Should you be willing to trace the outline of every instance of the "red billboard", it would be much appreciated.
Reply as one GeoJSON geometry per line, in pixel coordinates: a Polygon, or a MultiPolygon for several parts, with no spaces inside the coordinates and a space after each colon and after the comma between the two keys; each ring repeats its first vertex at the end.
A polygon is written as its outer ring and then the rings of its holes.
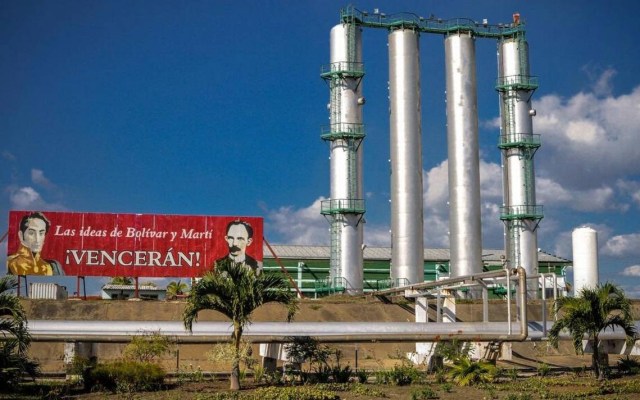
{"type": "Polygon", "coordinates": [[[11,211],[9,215],[9,227],[7,268],[9,274],[20,275],[118,276],[141,277],[197,277],[214,268],[215,264],[227,259],[242,263],[255,270],[262,269],[263,219],[259,217],[128,214],[58,212],[11,211]]]}

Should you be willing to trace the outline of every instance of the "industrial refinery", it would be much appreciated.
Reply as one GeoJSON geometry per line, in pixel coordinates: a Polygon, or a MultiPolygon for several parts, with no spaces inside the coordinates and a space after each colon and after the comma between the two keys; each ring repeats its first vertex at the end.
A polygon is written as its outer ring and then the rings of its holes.
{"type": "Polygon", "coordinates": [[[370,14],[350,7],[342,10],[340,23],[331,29],[330,65],[323,68],[322,77],[328,81],[330,90],[330,127],[323,132],[322,138],[330,143],[331,175],[331,199],[323,202],[322,213],[328,216],[331,226],[331,277],[334,283],[345,287],[348,293],[358,294],[363,292],[363,216],[366,210],[362,179],[362,142],[366,139],[362,108],[365,104],[362,84],[365,73],[362,51],[362,41],[367,29],[384,29],[388,30],[389,74],[391,202],[391,279],[399,286],[422,283],[424,262],[421,99],[419,42],[422,34],[444,35],[444,52],[446,71],[446,97],[449,174],[450,273],[454,277],[478,274],[483,270],[482,258],[477,98],[475,40],[496,40],[498,60],[495,89],[499,98],[501,123],[498,147],[502,155],[504,201],[500,217],[505,226],[505,268],[523,267],[528,275],[538,275],[537,227],[543,216],[542,207],[536,203],[534,157],[541,138],[533,133],[532,119],[535,113],[530,100],[539,83],[529,70],[529,57],[524,25],[516,13],[509,24],[491,25],[466,19],[445,20],[433,18],[427,19],[408,13],[388,15],[375,11],[370,14]]]}
{"type": "MultiPolygon", "coordinates": [[[[261,216],[223,216],[89,213],[10,211],[8,250],[11,261],[22,267],[24,255],[38,267],[19,275],[28,291],[29,331],[35,350],[47,355],[46,368],[49,373],[61,364],[70,365],[76,357],[116,358],[125,344],[152,331],[168,338],[177,350],[161,362],[179,372],[187,362],[201,362],[204,347],[228,341],[233,331],[226,316],[208,314],[190,330],[174,316],[183,314],[186,293],[167,298],[167,291],[152,284],[138,285],[138,277],[191,279],[192,284],[225,261],[250,267],[257,275],[264,273],[284,274],[300,300],[302,315],[296,321],[275,322],[281,315],[269,308],[243,330],[242,338],[257,348],[264,366],[291,361],[283,345],[299,338],[315,338],[318,342],[353,346],[356,371],[361,344],[388,351],[384,344],[401,343],[405,359],[432,369],[443,357],[435,351],[441,342],[463,341],[474,347],[472,358],[513,361],[512,346],[545,346],[558,315],[553,305],[560,299],[599,285],[598,232],[593,226],[579,226],[572,232],[572,260],[538,247],[543,208],[536,198],[536,154],[543,142],[533,128],[537,112],[531,102],[540,82],[531,67],[525,20],[516,11],[506,23],[496,24],[464,18],[446,19],[409,13],[388,14],[376,9],[365,11],[349,6],[341,10],[335,25],[327,30],[329,57],[319,74],[327,89],[328,125],[320,127],[320,142],[329,149],[328,197],[321,197],[319,211],[327,223],[328,245],[270,244],[263,233],[268,229],[261,216]],[[367,57],[363,50],[369,31],[386,32],[388,62],[389,230],[390,246],[367,245],[367,200],[363,162],[366,149],[367,57]],[[427,36],[442,37],[442,49],[429,56],[443,58],[446,93],[441,105],[446,112],[446,138],[448,169],[448,248],[426,248],[424,163],[423,100],[434,95],[421,84],[421,40],[427,36]],[[493,86],[499,123],[494,150],[501,160],[502,202],[498,217],[503,229],[503,247],[487,247],[483,241],[478,102],[477,41],[495,42],[496,59],[493,86]],[[86,277],[134,277],[135,283],[103,285],[100,299],[63,303],[56,300],[87,300],[79,284],[86,277]],[[76,278],[76,294],[56,284],[27,283],[26,275],[65,275],[76,278]],[[24,228],[36,218],[42,235],[30,248],[24,239],[24,228]],[[111,306],[125,300],[136,300],[123,306],[111,306]]],[[[610,354],[640,355],[640,347],[618,328],[600,335],[610,354]]],[[[577,341],[566,331],[561,332],[559,341],[577,341]]]]}

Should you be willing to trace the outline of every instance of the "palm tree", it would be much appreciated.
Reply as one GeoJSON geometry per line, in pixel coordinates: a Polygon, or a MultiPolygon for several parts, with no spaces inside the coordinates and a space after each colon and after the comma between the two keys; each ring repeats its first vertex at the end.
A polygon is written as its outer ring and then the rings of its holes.
{"type": "Polygon", "coordinates": [[[172,281],[167,285],[166,290],[167,294],[167,298],[172,299],[176,297],[178,295],[182,295],[187,291],[188,287],[187,283],[182,283],[179,279],[176,283],[176,281],[172,281]]]}
{"type": "Polygon", "coordinates": [[[631,305],[629,299],[625,296],[624,291],[614,284],[608,282],[592,288],[583,288],[580,292],[578,297],[567,297],[559,298],[556,302],[556,309],[563,312],[549,332],[549,341],[556,349],[558,346],[559,334],[564,329],[568,330],[572,337],[574,347],[577,354],[584,354],[582,342],[586,335],[593,343],[592,366],[595,375],[601,380],[605,377],[604,366],[601,366],[599,333],[608,328],[620,327],[624,330],[628,344],[633,344],[636,332],[631,311],[631,305]]]}
{"type": "Polygon", "coordinates": [[[184,325],[187,330],[192,331],[193,322],[197,320],[198,313],[203,310],[214,310],[223,314],[231,320],[233,325],[233,332],[231,337],[234,350],[230,380],[230,388],[235,391],[240,389],[239,375],[240,371],[241,341],[244,328],[251,323],[251,316],[254,310],[267,303],[279,303],[287,306],[288,310],[287,320],[290,321],[296,313],[298,306],[294,292],[290,292],[288,284],[281,276],[265,273],[257,275],[250,269],[239,263],[222,263],[212,272],[207,273],[201,280],[194,285],[187,299],[187,304],[183,316],[184,325]]]}
{"type": "Polygon", "coordinates": [[[115,285],[132,285],[133,283],[133,279],[129,277],[121,276],[117,276],[113,277],[110,283],[110,284],[115,285]]]}
{"type": "Polygon", "coordinates": [[[498,370],[496,366],[486,361],[472,361],[468,355],[462,355],[454,357],[452,365],[449,368],[447,375],[451,380],[461,386],[470,386],[479,383],[488,383],[493,381],[498,374],[498,370]]]}
{"type": "Polygon", "coordinates": [[[37,363],[30,361],[27,357],[27,350],[30,344],[31,339],[27,327],[27,321],[26,314],[18,297],[11,291],[17,287],[17,282],[13,276],[0,277],[0,335],[4,340],[0,341],[0,387],[7,388],[16,385],[19,381],[22,374],[27,373],[34,378],[37,372],[37,363]]]}

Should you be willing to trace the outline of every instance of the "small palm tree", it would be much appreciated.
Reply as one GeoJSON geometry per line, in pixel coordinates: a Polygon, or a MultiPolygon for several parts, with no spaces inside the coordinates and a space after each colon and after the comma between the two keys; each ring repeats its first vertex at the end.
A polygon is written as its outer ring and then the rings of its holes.
{"type": "Polygon", "coordinates": [[[600,332],[609,328],[619,327],[624,330],[628,344],[633,344],[636,332],[631,312],[631,305],[629,299],[625,296],[624,291],[614,284],[608,282],[592,288],[585,288],[581,290],[578,297],[567,297],[559,298],[556,302],[556,309],[562,313],[549,332],[549,343],[558,348],[559,333],[564,329],[568,330],[572,337],[574,347],[577,354],[584,354],[582,343],[586,335],[593,343],[592,366],[594,373],[600,381],[605,378],[604,369],[601,365],[599,336],[600,332]]]}
{"type": "Polygon", "coordinates": [[[232,343],[234,347],[234,354],[230,379],[230,389],[235,390],[240,390],[239,373],[240,375],[241,341],[244,328],[251,323],[251,316],[254,310],[267,303],[279,303],[288,307],[287,321],[291,320],[298,308],[295,294],[290,292],[288,284],[281,276],[272,274],[263,274],[257,275],[250,269],[239,263],[222,263],[212,272],[207,273],[201,280],[194,285],[187,299],[187,304],[183,316],[184,325],[187,330],[192,331],[193,322],[197,320],[198,313],[203,310],[215,310],[227,316],[233,323],[232,343]]]}
{"type": "Polygon", "coordinates": [[[36,375],[38,366],[36,362],[30,361],[27,357],[27,352],[31,339],[27,327],[27,321],[26,314],[18,297],[11,291],[17,287],[17,282],[13,276],[0,277],[0,336],[3,340],[0,343],[0,388],[10,388],[18,383],[23,373],[26,373],[33,377],[36,375]]]}
{"type": "Polygon", "coordinates": [[[447,372],[447,376],[454,382],[460,386],[470,386],[479,383],[488,383],[493,381],[499,372],[496,366],[488,362],[482,361],[473,361],[466,354],[453,358],[453,363],[447,372]]]}
{"type": "Polygon", "coordinates": [[[113,277],[110,283],[110,284],[115,285],[132,285],[133,283],[133,279],[129,277],[121,276],[115,276],[117,277],[113,277]]]}
{"type": "Polygon", "coordinates": [[[177,281],[172,281],[167,285],[166,290],[167,294],[167,298],[171,299],[175,298],[179,295],[183,295],[187,290],[188,289],[188,285],[179,280],[176,282],[177,281]]]}

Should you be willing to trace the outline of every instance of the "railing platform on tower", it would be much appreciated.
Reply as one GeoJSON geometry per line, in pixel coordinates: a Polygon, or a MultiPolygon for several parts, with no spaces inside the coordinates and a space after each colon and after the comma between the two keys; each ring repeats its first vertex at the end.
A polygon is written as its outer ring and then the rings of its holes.
{"type": "Polygon", "coordinates": [[[370,13],[358,10],[351,5],[341,10],[340,19],[345,23],[353,23],[365,27],[391,29],[414,29],[421,32],[440,34],[445,34],[457,32],[469,32],[478,37],[500,39],[498,38],[513,37],[524,33],[525,29],[524,23],[517,23],[492,25],[482,22],[478,22],[465,18],[459,18],[444,20],[433,15],[427,18],[416,15],[418,14],[404,12],[387,15],[379,12],[370,13]]]}

